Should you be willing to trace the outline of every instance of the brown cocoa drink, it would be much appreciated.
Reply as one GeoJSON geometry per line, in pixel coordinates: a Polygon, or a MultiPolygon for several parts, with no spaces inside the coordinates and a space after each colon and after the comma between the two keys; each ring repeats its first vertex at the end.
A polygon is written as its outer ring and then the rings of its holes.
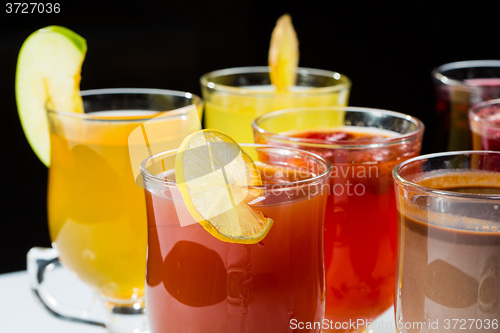
{"type": "Polygon", "coordinates": [[[396,286],[396,324],[398,332],[417,333],[500,332],[500,199],[500,174],[492,172],[466,171],[439,173],[414,182],[425,187],[447,192],[429,195],[424,191],[415,190],[411,195],[407,193],[400,195],[399,210],[399,250],[398,266],[399,280],[396,286]]]}

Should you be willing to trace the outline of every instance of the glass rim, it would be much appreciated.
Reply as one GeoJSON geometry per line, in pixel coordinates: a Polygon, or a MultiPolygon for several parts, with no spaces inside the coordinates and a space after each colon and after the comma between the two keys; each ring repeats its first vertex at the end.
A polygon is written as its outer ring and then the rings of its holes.
{"type": "Polygon", "coordinates": [[[488,127],[495,128],[500,128],[500,124],[489,121],[483,117],[479,116],[477,113],[483,109],[494,105],[498,106],[499,114],[500,112],[500,98],[496,98],[498,99],[494,99],[480,102],[469,109],[469,117],[470,121],[473,121],[482,125],[487,125],[488,127]]]}
{"type": "Polygon", "coordinates": [[[430,194],[455,198],[490,200],[500,200],[500,194],[480,194],[451,191],[432,188],[415,183],[406,179],[400,174],[401,170],[411,164],[420,162],[426,160],[446,157],[455,156],[490,155],[496,155],[500,157],[500,151],[482,150],[466,150],[464,151],[452,151],[435,153],[416,156],[400,163],[393,168],[392,173],[394,181],[400,186],[411,187],[418,191],[430,194]]]}
{"type": "MultiPolygon", "coordinates": [[[[293,152],[309,157],[324,165],[325,171],[310,178],[274,184],[264,184],[256,186],[248,186],[248,188],[259,189],[269,189],[274,190],[281,189],[287,189],[292,187],[303,186],[327,180],[333,168],[332,164],[326,159],[315,153],[290,147],[285,147],[272,145],[249,143],[244,143],[239,146],[248,147],[284,150],[293,152]]],[[[177,186],[176,182],[168,179],[151,174],[147,169],[147,164],[151,161],[155,159],[161,160],[166,157],[176,154],[178,149],[171,150],[165,151],[150,156],[143,160],[140,165],[140,172],[143,177],[154,183],[171,187],[175,187],[177,186]]]]}
{"type": "MultiPolygon", "coordinates": [[[[256,91],[258,92],[250,91],[242,92],[243,88],[213,82],[213,78],[228,75],[238,75],[264,73],[269,73],[270,69],[269,66],[247,66],[243,67],[235,67],[216,70],[203,74],[200,78],[200,83],[202,87],[206,87],[210,89],[234,94],[249,95],[261,98],[268,97],[272,97],[276,95],[275,91],[266,92],[256,91]]],[[[350,79],[345,75],[338,72],[320,69],[304,67],[297,67],[297,75],[307,75],[327,77],[335,79],[337,82],[336,84],[324,87],[317,87],[311,86],[307,91],[295,91],[287,92],[287,94],[300,96],[305,94],[309,95],[322,94],[329,92],[340,91],[350,88],[352,84],[350,79]]]]}
{"type": "Polygon", "coordinates": [[[254,119],[251,125],[253,130],[264,136],[283,141],[296,143],[306,147],[351,149],[362,148],[378,148],[398,144],[409,139],[423,134],[425,127],[424,123],[416,117],[395,111],[366,107],[342,106],[328,106],[326,107],[319,106],[315,107],[306,107],[292,108],[274,111],[264,114],[254,119]],[[336,140],[328,140],[316,139],[298,138],[279,134],[265,130],[257,124],[269,118],[279,117],[284,114],[303,113],[308,113],[311,109],[312,111],[337,112],[360,112],[364,113],[375,112],[383,115],[387,115],[413,122],[417,127],[414,131],[389,138],[380,139],[376,141],[372,140],[357,140],[356,143],[347,143],[350,141],[336,140]]]}
{"type": "Polygon", "coordinates": [[[452,62],[441,65],[436,67],[431,71],[432,77],[436,79],[444,84],[449,85],[464,86],[468,86],[463,81],[451,78],[445,75],[444,72],[451,70],[473,68],[500,67],[500,60],[490,59],[485,59],[483,60],[468,60],[452,62]]]}
{"type": "MultiPolygon", "coordinates": [[[[197,95],[187,92],[166,89],[152,88],[103,88],[101,89],[96,89],[82,90],[80,93],[81,97],[104,95],[124,95],[128,94],[145,95],[157,95],[188,99],[192,100],[194,105],[197,109],[202,107],[203,103],[202,98],[197,95]]],[[[132,122],[148,120],[155,118],[162,114],[168,114],[168,117],[175,117],[184,115],[188,111],[184,108],[188,106],[184,106],[175,109],[155,112],[147,115],[133,116],[114,116],[92,115],[92,113],[79,113],[46,109],[46,110],[49,115],[56,115],[59,117],[65,117],[83,120],[90,120],[110,122],[132,122]]],[[[112,111],[122,111],[120,110],[109,110],[112,111]]],[[[160,117],[162,120],[166,117],[160,117]]]]}

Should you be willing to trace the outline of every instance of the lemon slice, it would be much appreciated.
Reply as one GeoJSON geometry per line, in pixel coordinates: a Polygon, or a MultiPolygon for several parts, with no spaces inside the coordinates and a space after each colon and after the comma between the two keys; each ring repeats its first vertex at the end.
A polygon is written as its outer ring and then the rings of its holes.
{"type": "Polygon", "coordinates": [[[270,75],[271,83],[275,86],[278,91],[286,91],[296,83],[296,72],[298,65],[299,56],[298,41],[295,31],[292,24],[291,18],[287,13],[279,18],[272,33],[268,58],[268,62],[270,69],[270,75]]]}
{"type": "Polygon", "coordinates": [[[226,242],[250,244],[259,242],[267,235],[273,222],[272,220],[264,216],[262,212],[249,206],[247,202],[255,199],[256,193],[248,188],[262,184],[260,173],[249,155],[243,151],[236,141],[227,135],[217,130],[206,129],[195,132],[185,138],[177,152],[175,166],[175,176],[178,187],[188,210],[194,218],[198,222],[210,233],[218,239],[226,242]]]}
{"type": "Polygon", "coordinates": [[[50,26],[36,31],[27,38],[20,49],[17,63],[15,89],[18,112],[25,135],[35,153],[47,167],[50,163],[50,151],[49,130],[46,109],[68,112],[83,112],[83,104],[79,92],[80,75],[82,65],[86,52],[86,41],[81,36],[66,28],[58,26],[50,26]]]}

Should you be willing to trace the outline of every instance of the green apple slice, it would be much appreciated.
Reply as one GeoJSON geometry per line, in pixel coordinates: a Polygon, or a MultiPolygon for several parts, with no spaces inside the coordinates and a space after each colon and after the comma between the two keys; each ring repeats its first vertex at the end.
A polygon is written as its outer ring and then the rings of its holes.
{"type": "Polygon", "coordinates": [[[83,112],[83,105],[79,90],[81,75],[81,69],[87,48],[85,39],[69,29],[59,26],[50,26],[36,31],[27,38],[20,49],[17,63],[15,89],[18,112],[25,135],[34,152],[46,166],[50,166],[50,149],[49,130],[46,109],[68,112],[83,112]]]}

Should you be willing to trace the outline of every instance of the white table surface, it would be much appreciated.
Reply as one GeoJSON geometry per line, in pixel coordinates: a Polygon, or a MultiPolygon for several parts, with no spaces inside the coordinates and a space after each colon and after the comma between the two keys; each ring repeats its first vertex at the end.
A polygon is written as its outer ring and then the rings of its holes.
{"type": "MultiPolygon", "coordinates": [[[[10,273],[0,275],[0,332],[17,333],[89,333],[106,333],[106,330],[101,327],[81,324],[59,319],[49,314],[43,306],[36,299],[29,286],[28,276],[26,271],[10,273]]],[[[68,296],[78,293],[78,297],[84,303],[89,301],[92,297],[92,293],[77,281],[74,287],[67,288],[65,283],[61,285],[59,280],[57,283],[64,288],[68,296]]]]}
{"type": "MultiPolygon", "coordinates": [[[[106,330],[100,327],[71,322],[56,318],[49,314],[35,298],[29,286],[28,276],[26,271],[10,273],[0,275],[0,332],[15,333],[106,333],[106,330]]],[[[56,281],[57,287],[64,290],[64,297],[73,299],[85,304],[89,304],[93,297],[91,291],[80,282],[75,279],[68,273],[63,273],[63,275],[55,278],[62,281],[56,281]]],[[[393,309],[391,308],[373,323],[373,333],[396,333],[393,316],[393,309]]],[[[68,305],[75,306],[78,304],[74,303],[68,305]]]]}

